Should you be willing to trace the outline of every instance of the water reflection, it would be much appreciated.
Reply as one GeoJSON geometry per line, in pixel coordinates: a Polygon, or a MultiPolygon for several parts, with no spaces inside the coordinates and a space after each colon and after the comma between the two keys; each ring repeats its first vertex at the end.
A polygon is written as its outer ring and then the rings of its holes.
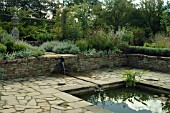
{"type": "Polygon", "coordinates": [[[111,110],[112,111],[116,113],[170,113],[170,103],[167,102],[170,100],[170,98],[164,97],[160,97],[154,98],[154,94],[153,93],[143,92],[138,89],[133,88],[128,88],[124,89],[120,88],[118,89],[116,89],[103,92],[95,93],[96,94],[83,95],[82,98],[100,107],[102,107],[105,109],[111,110]]]}

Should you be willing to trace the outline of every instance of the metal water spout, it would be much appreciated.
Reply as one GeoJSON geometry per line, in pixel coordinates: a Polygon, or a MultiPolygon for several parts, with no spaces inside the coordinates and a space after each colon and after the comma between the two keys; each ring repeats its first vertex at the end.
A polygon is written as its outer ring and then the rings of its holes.
{"type": "Polygon", "coordinates": [[[62,56],[60,59],[60,63],[63,69],[63,75],[64,73],[63,78],[64,80],[59,82],[58,85],[65,85],[66,84],[65,77],[65,69],[64,58],[62,56]]]}
{"type": "Polygon", "coordinates": [[[64,58],[62,57],[61,56],[60,61],[63,69],[63,73],[65,76],[65,67],[64,58]]]}

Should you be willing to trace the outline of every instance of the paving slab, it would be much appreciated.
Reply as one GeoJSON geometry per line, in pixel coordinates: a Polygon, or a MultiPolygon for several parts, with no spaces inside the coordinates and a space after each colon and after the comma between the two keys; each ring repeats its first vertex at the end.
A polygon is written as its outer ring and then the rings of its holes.
{"type": "Polygon", "coordinates": [[[82,100],[78,98],[69,94],[62,92],[60,93],[52,94],[55,96],[67,102],[74,102],[82,100]]]}
{"type": "Polygon", "coordinates": [[[58,90],[53,88],[47,88],[49,89],[45,89],[37,90],[42,94],[54,94],[61,91],[58,90]]]}
{"type": "Polygon", "coordinates": [[[61,110],[56,109],[52,108],[51,109],[50,113],[62,113],[61,110]]]}
{"type": "Polygon", "coordinates": [[[42,109],[27,109],[23,112],[26,113],[40,113],[44,110],[42,109]]]}
{"type": "Polygon", "coordinates": [[[84,113],[84,110],[80,108],[76,109],[74,109],[65,111],[65,113],[84,113]]]}
{"type": "Polygon", "coordinates": [[[88,102],[84,101],[77,101],[79,102],[68,103],[68,105],[74,108],[80,108],[88,106],[91,106],[92,104],[88,102]]]}
{"type": "MultiPolygon", "coordinates": [[[[70,94],[66,93],[71,91],[81,93],[84,91],[88,91],[95,90],[96,87],[101,86],[110,86],[115,83],[123,81],[122,77],[123,71],[132,68],[125,67],[123,68],[108,68],[104,69],[94,70],[90,72],[80,73],[70,73],[69,72],[70,76],[56,75],[53,77],[42,76],[29,78],[22,78],[13,80],[1,81],[0,84],[0,112],[5,113],[60,113],[112,113],[111,111],[105,110],[74,96],[70,94]],[[65,82],[65,85],[59,85],[57,84],[62,81],[65,82]]],[[[140,80],[140,82],[146,84],[168,89],[170,90],[170,74],[158,72],[150,71],[144,74],[140,80]]],[[[144,71],[139,69],[135,69],[138,71],[144,71]]],[[[72,93],[75,94],[77,93],[72,93]]]]}

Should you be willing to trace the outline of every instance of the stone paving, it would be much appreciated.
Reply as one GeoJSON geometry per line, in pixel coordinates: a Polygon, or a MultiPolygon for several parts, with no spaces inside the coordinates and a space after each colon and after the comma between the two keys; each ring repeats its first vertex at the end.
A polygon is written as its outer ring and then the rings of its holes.
{"type": "Polygon", "coordinates": [[[137,69],[126,67],[122,67],[124,68],[111,68],[95,70],[91,72],[87,73],[81,73],[79,74],[75,73],[71,73],[71,75],[79,79],[87,81],[100,85],[104,85],[111,84],[117,82],[121,82],[123,80],[122,76],[124,72],[124,70],[129,70],[134,69],[134,71],[138,71],[142,72],[143,71],[147,71],[142,76],[140,80],[138,76],[137,79],[141,83],[143,83],[151,85],[156,86],[163,88],[168,89],[170,90],[170,73],[157,72],[148,70],[137,69]]]}
{"type": "MultiPolygon", "coordinates": [[[[87,73],[69,73],[70,76],[58,75],[53,75],[53,77],[40,76],[36,78],[21,78],[5,81],[0,81],[0,112],[3,113],[112,113],[111,111],[105,110],[72,95],[66,92],[72,91],[89,90],[93,90],[100,85],[100,86],[107,85],[122,81],[121,74],[122,76],[123,70],[126,68],[116,68],[110,69],[112,68],[108,69],[105,69],[95,70],[91,72],[87,73]],[[67,83],[64,85],[59,85],[60,82],[67,83]]],[[[170,89],[170,74],[163,73],[150,71],[151,72],[149,72],[142,76],[141,82],[158,86],[170,89]]]]}

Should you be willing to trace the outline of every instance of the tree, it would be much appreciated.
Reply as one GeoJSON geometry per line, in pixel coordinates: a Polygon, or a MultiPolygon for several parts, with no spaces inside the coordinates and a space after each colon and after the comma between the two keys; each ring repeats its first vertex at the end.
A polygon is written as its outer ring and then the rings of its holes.
{"type": "Polygon", "coordinates": [[[53,0],[52,1],[46,0],[1,0],[0,3],[0,12],[3,13],[10,14],[10,10],[9,9],[13,8],[11,7],[16,7],[18,11],[19,10],[22,10],[36,12],[36,14],[32,15],[38,18],[45,18],[46,12],[49,10],[53,12],[54,12],[55,8],[56,9],[58,2],[56,2],[53,0]]]}
{"type": "Polygon", "coordinates": [[[170,2],[167,2],[167,6],[166,4],[165,9],[163,12],[161,20],[161,26],[163,30],[169,32],[170,34],[170,2]],[[169,28],[169,29],[168,30],[168,28],[169,28]]]}
{"type": "Polygon", "coordinates": [[[127,0],[106,0],[105,2],[105,6],[103,10],[104,10],[103,14],[99,16],[99,18],[103,18],[103,22],[107,22],[105,23],[110,26],[111,25],[113,25],[115,30],[118,30],[118,27],[121,26],[125,26],[126,19],[128,16],[130,12],[133,7],[132,1],[130,0],[131,1],[127,0]]]}
{"type": "Polygon", "coordinates": [[[150,28],[154,34],[159,31],[161,30],[161,23],[160,25],[161,20],[161,16],[163,12],[164,8],[163,7],[163,2],[164,4],[163,0],[141,0],[141,4],[140,2],[141,7],[140,9],[142,13],[143,19],[145,19],[143,24],[146,25],[143,27],[150,28]]]}

